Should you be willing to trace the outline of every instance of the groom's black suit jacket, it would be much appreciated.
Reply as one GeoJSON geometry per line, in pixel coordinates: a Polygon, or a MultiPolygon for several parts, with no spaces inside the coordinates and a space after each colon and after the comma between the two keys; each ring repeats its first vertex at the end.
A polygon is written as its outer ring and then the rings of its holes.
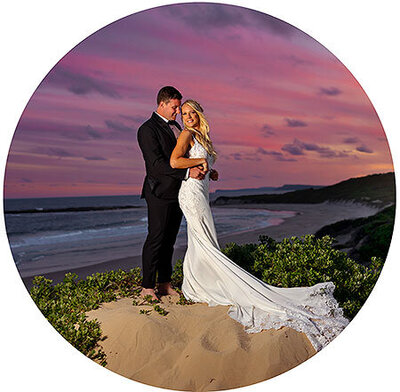
{"type": "MultiPolygon", "coordinates": [[[[138,142],[144,157],[146,170],[146,175],[142,190],[141,198],[145,198],[146,186],[152,194],[161,199],[172,200],[177,200],[179,189],[182,181],[186,175],[187,169],[173,169],[170,165],[170,157],[176,145],[176,138],[173,132],[165,121],[153,112],[151,118],[141,125],[137,134],[138,142]]],[[[178,123],[174,124],[181,129],[178,123]]]]}

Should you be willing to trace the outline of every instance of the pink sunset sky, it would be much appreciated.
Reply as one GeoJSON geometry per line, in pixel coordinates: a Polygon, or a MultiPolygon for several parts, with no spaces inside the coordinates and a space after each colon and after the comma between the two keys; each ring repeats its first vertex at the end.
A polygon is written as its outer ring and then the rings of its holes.
{"type": "Polygon", "coordinates": [[[211,185],[211,190],[299,184],[329,185],[351,177],[393,171],[390,153],[383,129],[370,101],[356,80],[339,60],[315,40],[289,24],[262,13],[239,7],[219,4],[192,3],[165,6],[134,14],[109,25],[84,40],[59,61],[38,87],[25,109],[15,132],[6,166],[5,193],[6,198],[139,194],[144,176],[144,163],[136,138],[137,128],[156,110],[156,93],[163,85],[172,85],[179,89],[185,98],[193,98],[201,103],[210,122],[212,139],[219,156],[215,168],[220,172],[220,181],[211,185]]]}

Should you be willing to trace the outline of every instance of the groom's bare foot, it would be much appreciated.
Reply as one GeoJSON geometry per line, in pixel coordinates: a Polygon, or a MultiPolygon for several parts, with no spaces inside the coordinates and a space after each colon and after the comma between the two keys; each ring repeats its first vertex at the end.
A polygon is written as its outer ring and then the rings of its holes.
{"type": "Polygon", "coordinates": [[[151,296],[153,300],[155,300],[159,301],[159,299],[155,293],[154,289],[144,288],[142,288],[142,290],[140,294],[140,296],[143,300],[147,295],[149,295],[151,296]]]}
{"type": "Polygon", "coordinates": [[[159,283],[158,286],[158,293],[161,295],[175,295],[179,296],[179,293],[173,289],[169,281],[164,283],[159,283]]]}

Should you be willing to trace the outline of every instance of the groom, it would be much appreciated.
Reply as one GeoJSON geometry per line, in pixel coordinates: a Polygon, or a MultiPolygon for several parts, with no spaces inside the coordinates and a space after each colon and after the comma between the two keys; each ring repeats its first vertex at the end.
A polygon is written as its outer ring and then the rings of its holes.
{"type": "MultiPolygon", "coordinates": [[[[137,135],[139,145],[145,161],[146,173],[142,190],[141,198],[145,198],[148,209],[148,234],[143,247],[142,258],[143,279],[141,296],[151,295],[153,299],[158,299],[155,293],[156,273],[158,273],[158,294],[163,295],[177,294],[170,285],[172,270],[172,257],[175,243],[182,217],[178,201],[178,193],[182,181],[190,177],[199,180],[203,180],[206,173],[200,166],[189,169],[173,169],[170,165],[170,157],[175,146],[181,130],[180,126],[175,120],[180,111],[182,95],[178,90],[171,86],[165,86],[157,93],[157,109],[147,121],[139,127],[137,135]]],[[[218,176],[214,174],[214,178],[218,176]]]]}

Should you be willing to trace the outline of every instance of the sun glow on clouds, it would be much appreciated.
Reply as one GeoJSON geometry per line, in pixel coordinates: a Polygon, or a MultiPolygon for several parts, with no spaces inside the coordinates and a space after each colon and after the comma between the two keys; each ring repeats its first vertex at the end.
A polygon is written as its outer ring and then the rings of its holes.
{"type": "Polygon", "coordinates": [[[210,121],[212,138],[219,155],[216,167],[220,173],[220,180],[210,189],[275,186],[286,183],[329,184],[351,177],[394,170],[382,127],[368,98],[348,70],[320,44],[292,26],[261,13],[238,7],[219,4],[176,4],[134,14],[103,28],[78,45],[59,62],[42,82],[31,99],[19,123],[11,147],[7,167],[5,192],[7,197],[124,194],[139,193],[144,174],[144,164],[136,139],[137,127],[150,116],[155,107],[156,93],[162,85],[174,85],[187,97],[200,101],[210,121]]]}

